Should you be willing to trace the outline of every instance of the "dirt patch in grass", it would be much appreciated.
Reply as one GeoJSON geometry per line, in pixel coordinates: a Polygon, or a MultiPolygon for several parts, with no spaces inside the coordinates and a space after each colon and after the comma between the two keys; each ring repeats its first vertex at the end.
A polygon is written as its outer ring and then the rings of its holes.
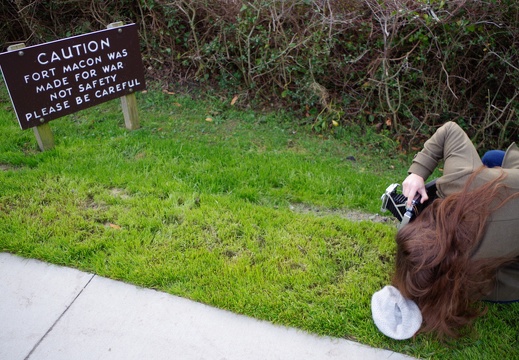
{"type": "Polygon", "coordinates": [[[111,190],[110,188],[110,195],[114,197],[124,199],[122,200],[128,199],[132,196],[128,195],[125,189],[116,188],[112,188],[111,190]]]}
{"type": "Polygon", "coordinates": [[[15,167],[11,165],[4,164],[0,164],[0,171],[5,171],[16,170],[16,167],[15,167]]]}
{"type": "Polygon", "coordinates": [[[334,209],[321,208],[298,203],[299,204],[291,204],[290,208],[293,212],[305,214],[312,214],[318,216],[328,216],[332,215],[347,219],[353,221],[370,221],[380,223],[397,224],[398,222],[394,217],[377,214],[366,213],[359,211],[354,210],[334,209]]]}

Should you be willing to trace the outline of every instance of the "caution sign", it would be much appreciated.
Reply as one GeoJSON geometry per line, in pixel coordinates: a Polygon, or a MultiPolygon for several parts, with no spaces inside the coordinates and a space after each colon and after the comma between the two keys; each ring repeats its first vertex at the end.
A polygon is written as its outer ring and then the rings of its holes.
{"type": "Polygon", "coordinates": [[[107,101],[145,89],[144,72],[136,24],[127,25],[64,39],[0,54],[0,67],[10,95],[21,128],[26,129],[41,125],[52,120],[107,101]]]}

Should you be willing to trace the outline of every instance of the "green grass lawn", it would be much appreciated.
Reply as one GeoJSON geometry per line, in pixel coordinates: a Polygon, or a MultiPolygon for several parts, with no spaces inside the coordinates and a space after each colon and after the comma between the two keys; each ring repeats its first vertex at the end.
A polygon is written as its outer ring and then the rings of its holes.
{"type": "Polygon", "coordinates": [[[394,250],[395,224],[370,221],[369,216],[379,212],[381,195],[389,183],[403,181],[411,157],[395,153],[396,144],[387,136],[362,131],[355,127],[316,134],[284,113],[262,113],[238,110],[226,101],[215,99],[200,100],[153,91],[138,95],[141,128],[134,131],[125,130],[118,100],[51,122],[56,144],[55,150],[39,152],[32,130],[20,131],[5,89],[1,87],[0,96],[0,250],[75,268],[188,298],[238,313],[320,334],[346,338],[422,358],[445,359],[519,359],[519,305],[490,305],[488,314],[477,321],[474,333],[460,340],[441,343],[428,336],[400,342],[389,339],[378,332],[371,319],[370,304],[371,295],[389,282],[394,250]],[[365,215],[366,221],[354,221],[347,215],[350,210],[365,215]]]}

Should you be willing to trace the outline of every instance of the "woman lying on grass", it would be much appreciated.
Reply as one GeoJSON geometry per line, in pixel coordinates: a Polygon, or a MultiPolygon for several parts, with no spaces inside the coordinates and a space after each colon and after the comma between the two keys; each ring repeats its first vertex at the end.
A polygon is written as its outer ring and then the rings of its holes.
{"type": "Polygon", "coordinates": [[[393,279],[393,287],[387,287],[375,294],[372,300],[373,317],[380,330],[387,335],[399,339],[409,338],[418,331],[435,333],[440,336],[459,336],[462,328],[484,312],[481,300],[507,302],[519,300],[519,149],[514,143],[509,147],[502,160],[497,161],[497,167],[485,166],[469,138],[457,124],[450,122],[443,126],[426,142],[422,151],[416,155],[409,170],[409,175],[403,183],[403,193],[408,199],[408,207],[418,193],[423,203],[427,198],[424,182],[432,173],[440,160],[444,159],[444,174],[436,183],[439,198],[421,212],[416,219],[399,230],[396,237],[397,246],[396,269],[393,279]]]}

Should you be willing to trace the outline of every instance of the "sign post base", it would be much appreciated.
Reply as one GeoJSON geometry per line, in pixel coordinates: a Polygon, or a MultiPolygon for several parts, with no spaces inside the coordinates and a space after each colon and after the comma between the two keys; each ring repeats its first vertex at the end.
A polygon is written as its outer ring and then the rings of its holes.
{"type": "Polygon", "coordinates": [[[54,138],[49,124],[47,123],[46,123],[36,127],[33,127],[34,133],[40,149],[42,151],[49,150],[53,148],[54,148],[54,138]]]}

